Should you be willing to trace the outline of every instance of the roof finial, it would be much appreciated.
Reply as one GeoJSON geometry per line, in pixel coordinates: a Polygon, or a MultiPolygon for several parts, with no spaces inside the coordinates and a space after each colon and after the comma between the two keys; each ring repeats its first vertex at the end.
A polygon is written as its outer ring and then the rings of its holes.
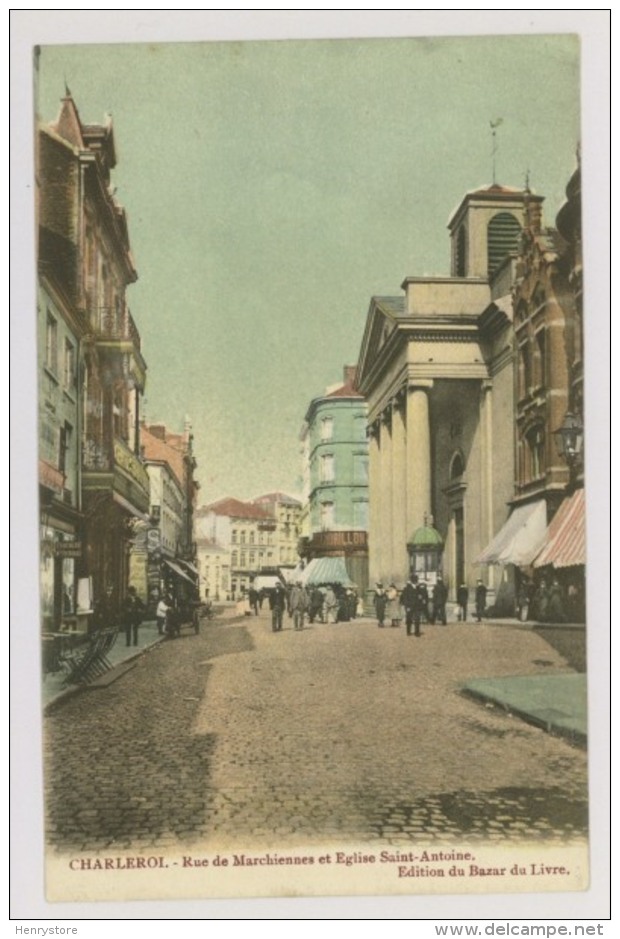
{"type": "Polygon", "coordinates": [[[500,117],[490,122],[490,126],[492,134],[492,181],[495,186],[497,182],[496,177],[496,156],[498,147],[497,146],[496,133],[497,129],[503,122],[503,118],[500,117]]]}
{"type": "Polygon", "coordinates": [[[67,98],[71,98],[72,96],[70,89],[67,83],[66,76],[64,77],[65,93],[65,97],[67,98]]]}
{"type": "Polygon", "coordinates": [[[525,190],[528,194],[529,193],[531,192],[530,187],[530,173],[529,166],[526,171],[525,178],[525,190]]]}

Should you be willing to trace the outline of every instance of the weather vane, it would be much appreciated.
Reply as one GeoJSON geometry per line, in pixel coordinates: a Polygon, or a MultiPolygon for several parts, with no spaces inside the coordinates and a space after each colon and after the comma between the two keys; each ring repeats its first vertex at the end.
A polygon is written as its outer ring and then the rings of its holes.
{"type": "Polygon", "coordinates": [[[490,121],[490,125],[492,136],[492,179],[494,186],[496,183],[496,156],[498,147],[497,146],[496,132],[498,127],[503,123],[503,118],[500,117],[495,119],[494,121],[490,121]]]}

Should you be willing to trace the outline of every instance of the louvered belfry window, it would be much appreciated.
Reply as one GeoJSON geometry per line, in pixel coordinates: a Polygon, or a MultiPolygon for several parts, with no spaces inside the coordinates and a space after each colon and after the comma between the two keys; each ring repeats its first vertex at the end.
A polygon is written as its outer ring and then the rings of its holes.
{"type": "Polygon", "coordinates": [[[517,250],[521,231],[521,227],[517,219],[509,212],[500,212],[493,216],[488,225],[488,274],[489,278],[497,270],[506,255],[517,250]]]}

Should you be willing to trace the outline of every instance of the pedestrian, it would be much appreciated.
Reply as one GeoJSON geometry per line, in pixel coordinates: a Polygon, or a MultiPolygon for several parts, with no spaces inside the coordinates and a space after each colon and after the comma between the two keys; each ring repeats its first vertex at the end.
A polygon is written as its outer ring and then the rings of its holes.
{"type": "Polygon", "coordinates": [[[549,590],[549,594],[547,616],[549,622],[558,623],[566,622],[566,615],[565,611],[563,591],[558,579],[554,576],[549,590]]]}
{"type": "Polygon", "coordinates": [[[308,611],[309,621],[312,625],[317,618],[322,621],[323,602],[323,593],[316,587],[312,587],[309,593],[309,609],[308,611]]]}
{"type": "Polygon", "coordinates": [[[336,623],[338,619],[339,602],[334,589],[333,585],[328,585],[325,592],[324,605],[324,614],[325,622],[330,623],[336,623]]]}
{"type": "Polygon", "coordinates": [[[419,582],[416,575],[411,575],[401,594],[400,601],[405,610],[406,632],[408,636],[412,635],[412,629],[414,630],[413,634],[417,637],[422,635],[420,630],[421,620],[427,600],[427,594],[426,585],[419,582]]]}
{"type": "Polygon", "coordinates": [[[459,618],[462,622],[466,622],[467,618],[468,604],[469,594],[467,585],[462,582],[457,591],[457,602],[459,609],[459,618]]]}
{"type": "Polygon", "coordinates": [[[375,589],[374,600],[374,605],[377,618],[377,624],[379,628],[383,628],[385,624],[385,620],[387,601],[387,595],[381,582],[377,582],[375,589]]]}
{"type": "Polygon", "coordinates": [[[269,595],[269,604],[272,614],[272,631],[282,631],[283,616],[286,605],[286,595],[282,585],[278,582],[269,595]]]}
{"type": "Polygon", "coordinates": [[[537,587],[532,600],[533,612],[533,619],[539,622],[546,622],[548,618],[549,592],[547,585],[546,580],[542,579],[537,587]]]}
{"type": "Polygon", "coordinates": [[[357,597],[353,589],[348,588],[346,592],[346,599],[348,611],[349,619],[354,620],[357,614],[357,597]]]}
{"type": "Polygon", "coordinates": [[[446,606],[448,594],[447,586],[443,580],[442,575],[438,574],[433,591],[432,602],[432,611],[431,622],[434,624],[438,622],[444,625],[447,625],[446,610],[446,606]]]}
{"type": "Polygon", "coordinates": [[[253,611],[255,615],[258,615],[259,607],[259,595],[257,590],[252,586],[249,590],[249,602],[251,610],[253,611]]]}
{"type": "Polygon", "coordinates": [[[487,588],[481,579],[478,578],[475,593],[476,616],[477,622],[480,622],[485,614],[486,610],[486,606],[487,588]]]}
{"type": "Polygon", "coordinates": [[[157,605],[156,612],[156,620],[159,635],[163,635],[166,631],[166,624],[168,612],[171,608],[164,597],[161,597],[157,605]]]}
{"type": "Polygon", "coordinates": [[[294,584],[290,594],[288,606],[289,615],[293,618],[295,631],[303,629],[304,619],[309,607],[308,596],[307,592],[300,581],[294,584]]]}
{"type": "Polygon", "coordinates": [[[138,632],[143,616],[145,609],[143,601],[138,597],[135,586],[129,586],[127,594],[123,606],[123,620],[125,628],[126,641],[126,645],[129,646],[133,643],[134,647],[138,645],[138,632]]]}
{"type": "Polygon", "coordinates": [[[401,606],[399,592],[395,584],[392,582],[386,592],[387,596],[386,616],[391,622],[391,627],[396,627],[400,626],[401,616],[401,606]]]}

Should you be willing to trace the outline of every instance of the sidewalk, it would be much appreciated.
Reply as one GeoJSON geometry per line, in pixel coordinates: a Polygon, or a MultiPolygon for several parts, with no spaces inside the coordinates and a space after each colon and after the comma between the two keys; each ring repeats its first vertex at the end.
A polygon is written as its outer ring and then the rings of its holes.
{"type": "Polygon", "coordinates": [[[520,676],[471,680],[462,686],[466,693],[483,701],[495,704],[526,721],[553,733],[569,738],[575,743],[585,747],[587,740],[587,704],[586,675],[582,673],[569,673],[532,676],[520,676]]]}
{"type": "MultiPolygon", "coordinates": [[[[146,621],[139,626],[138,646],[127,646],[124,631],[120,631],[114,645],[106,657],[112,667],[98,682],[114,680],[124,674],[127,669],[131,667],[131,662],[150,648],[162,641],[164,637],[159,635],[155,621],[146,621]],[[121,670],[120,666],[126,666],[121,670]]],[[[53,704],[69,695],[86,690],[94,685],[64,685],[65,675],[63,671],[45,674],[42,680],[42,705],[44,712],[53,704]]]]}

